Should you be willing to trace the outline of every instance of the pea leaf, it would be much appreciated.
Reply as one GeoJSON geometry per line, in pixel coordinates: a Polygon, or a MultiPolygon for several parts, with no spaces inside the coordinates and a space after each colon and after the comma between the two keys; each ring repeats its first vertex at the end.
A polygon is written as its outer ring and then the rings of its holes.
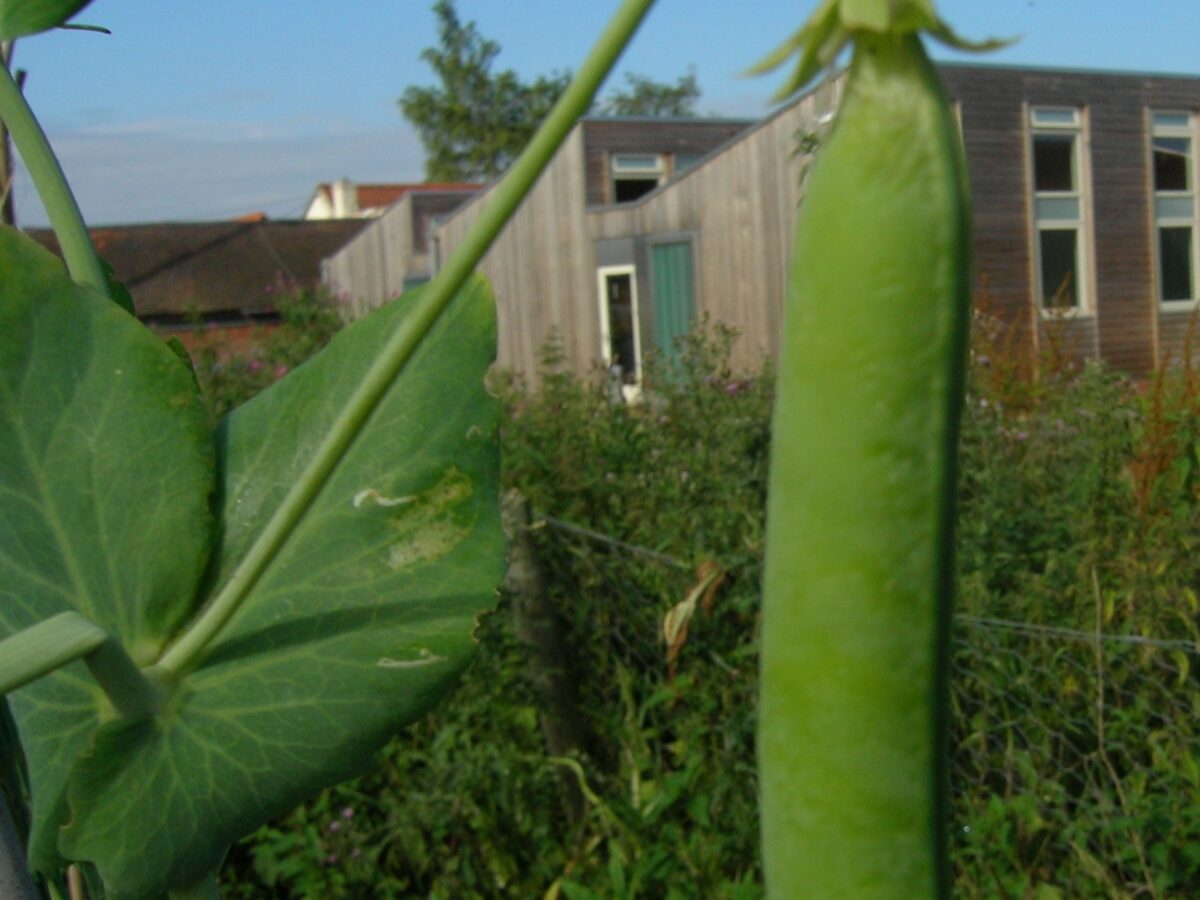
{"type": "MultiPolygon", "coordinates": [[[[101,294],[73,284],[59,260],[12,228],[0,228],[0,269],[4,279],[0,315],[0,636],[11,634],[65,610],[77,610],[119,638],[138,662],[151,663],[189,613],[211,544],[209,497],[214,485],[212,442],[192,376],[176,356],[132,317],[101,294]]],[[[34,803],[33,853],[43,867],[54,865],[58,806],[71,764],[111,708],[78,663],[13,694],[10,701],[27,755],[34,803]]]]}
{"type": "MultiPolygon", "coordinates": [[[[59,841],[66,857],[94,860],[111,890],[139,898],[189,884],[217,867],[230,843],[320,788],[360,772],[378,747],[435,701],[463,669],[472,654],[475,617],[492,605],[502,573],[503,545],[498,509],[497,402],[484,390],[483,377],[495,353],[495,320],[490,291],[476,279],[457,297],[405,368],[305,517],[164,715],[155,720],[104,725],[70,777],[69,820],[59,841]]],[[[411,308],[411,293],[343,331],[319,356],[228,417],[217,431],[220,533],[203,592],[210,598],[230,577],[383,343],[411,308]]]]}
{"type": "Polygon", "coordinates": [[[61,25],[89,4],[92,0],[0,0],[0,38],[5,40],[44,31],[61,25]]]}

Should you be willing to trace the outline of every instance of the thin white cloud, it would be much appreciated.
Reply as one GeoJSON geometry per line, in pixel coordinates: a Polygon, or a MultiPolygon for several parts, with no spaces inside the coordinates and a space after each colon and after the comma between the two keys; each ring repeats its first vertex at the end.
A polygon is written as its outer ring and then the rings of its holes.
{"type": "MultiPolygon", "coordinates": [[[[298,216],[318,183],[346,176],[358,182],[420,180],[423,175],[423,150],[413,131],[402,123],[393,128],[344,130],[323,134],[302,133],[292,124],[204,123],[159,120],[116,126],[95,126],[50,135],[87,222],[94,224],[200,220],[229,217],[260,210],[278,218],[298,216]]],[[[45,226],[47,218],[23,168],[18,170],[14,191],[19,225],[45,226]]]]}

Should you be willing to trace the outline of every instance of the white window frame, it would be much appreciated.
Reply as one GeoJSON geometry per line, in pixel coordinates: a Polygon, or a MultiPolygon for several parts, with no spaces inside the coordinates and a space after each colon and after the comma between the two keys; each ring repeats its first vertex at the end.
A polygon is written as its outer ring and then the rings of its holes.
{"type": "Polygon", "coordinates": [[[1159,307],[1165,311],[1189,311],[1196,308],[1199,294],[1200,272],[1196,267],[1200,260],[1200,219],[1197,208],[1197,118],[1195,112],[1162,109],[1149,111],[1149,175],[1152,198],[1153,236],[1153,252],[1155,264],[1155,292],[1159,307]],[[1192,297],[1184,300],[1163,300],[1163,273],[1161,253],[1161,229],[1170,227],[1189,227],[1191,231],[1191,264],[1192,297]],[[1187,138],[1190,142],[1188,169],[1188,186],[1186,190],[1158,190],[1154,182],[1154,140],[1160,138],[1187,138]],[[1172,214],[1161,208],[1166,205],[1161,201],[1191,201],[1191,216],[1172,214]],[[1184,118],[1186,123],[1167,123],[1160,120],[1167,117],[1184,118]]]}
{"type": "Polygon", "coordinates": [[[1094,310],[1092,259],[1092,223],[1090,185],[1090,161],[1087,151],[1087,134],[1084,110],[1076,107],[1034,105],[1029,107],[1027,119],[1028,174],[1030,197],[1033,269],[1032,292],[1036,307],[1043,318],[1071,318],[1091,315],[1094,310]],[[1046,231],[1073,231],[1075,235],[1076,306],[1060,308],[1047,306],[1043,294],[1041,234],[1046,231]],[[1036,183],[1036,158],[1034,143],[1039,135],[1068,135],[1072,137],[1072,173],[1075,184],[1070,191],[1038,191],[1036,183]],[[1078,214],[1072,217],[1039,214],[1039,201],[1075,201],[1078,214]]]}
{"type": "Polygon", "coordinates": [[[640,396],[643,367],[643,358],[640,323],[640,315],[636,266],[631,264],[597,267],[597,282],[601,346],[601,358],[606,368],[612,366],[614,362],[608,300],[608,278],[628,274],[630,285],[632,325],[636,373],[633,384],[621,384],[621,390],[626,401],[633,402],[640,396]]]}
{"type": "Polygon", "coordinates": [[[613,203],[617,202],[616,183],[623,180],[655,180],[658,186],[662,185],[666,177],[667,168],[665,156],[660,153],[613,153],[610,157],[610,177],[613,203]],[[645,160],[647,165],[630,162],[633,160],[645,160]]]}

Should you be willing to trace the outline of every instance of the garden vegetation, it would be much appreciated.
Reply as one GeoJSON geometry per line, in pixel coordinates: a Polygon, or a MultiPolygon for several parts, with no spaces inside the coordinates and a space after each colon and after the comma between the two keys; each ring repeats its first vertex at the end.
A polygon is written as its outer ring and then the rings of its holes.
{"type": "MultiPolygon", "coordinates": [[[[454,697],[387,747],[373,773],[327,792],[233,848],[222,885],[228,897],[633,898],[761,898],[754,721],[772,372],[735,373],[726,362],[733,334],[715,325],[694,333],[678,368],[648,367],[648,401],[635,407],[611,402],[602,378],[569,374],[551,344],[536,389],[515,378],[495,379],[504,399],[503,468],[505,486],[521,490],[534,510],[532,537],[586,727],[569,759],[550,754],[540,722],[553,706],[539,688],[537,653],[519,637],[511,594],[482,623],[479,655],[454,697]],[[663,617],[684,600],[714,563],[723,577],[695,608],[673,662],[661,634],[663,617]],[[582,788],[584,814],[572,816],[571,793],[582,788]]],[[[952,815],[950,842],[954,895],[969,898],[1191,897],[1200,893],[1200,753],[1197,598],[1200,581],[1200,376],[1180,359],[1142,382],[1047,352],[1035,360],[986,315],[978,314],[963,424],[951,742],[952,815]]],[[[235,393],[246,362],[199,374],[223,398],[235,393]]],[[[254,355],[260,373],[294,363],[277,335],[254,355]]]]}

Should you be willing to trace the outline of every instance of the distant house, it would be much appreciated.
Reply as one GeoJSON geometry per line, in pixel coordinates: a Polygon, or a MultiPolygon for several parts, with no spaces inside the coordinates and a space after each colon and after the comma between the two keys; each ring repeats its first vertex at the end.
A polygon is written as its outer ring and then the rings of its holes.
{"type": "Polygon", "coordinates": [[[429,280],[437,262],[432,235],[437,222],[451,214],[480,193],[481,185],[408,185],[395,201],[356,236],[322,265],[322,278],[354,313],[358,314],[409,288],[429,280]]]}
{"type": "Polygon", "coordinates": [[[428,183],[357,184],[347,179],[341,179],[335,182],[319,184],[308,204],[302,217],[306,220],[318,220],[352,218],[372,218],[382,215],[387,208],[411,192],[458,194],[470,194],[479,190],[483,185],[475,183],[428,183]]]}
{"type": "MultiPolygon", "coordinates": [[[[367,224],[361,220],[316,222],[274,221],[250,216],[248,221],[233,221],[116,226],[93,228],[90,233],[99,254],[112,266],[116,275],[131,291],[138,317],[157,331],[180,336],[186,344],[201,326],[220,327],[224,338],[234,343],[248,339],[255,328],[279,321],[276,302],[279,289],[319,284],[320,261],[350,240],[367,224]]],[[[31,237],[58,253],[58,244],[51,230],[30,230],[31,237]]]]}
{"type": "MultiPolygon", "coordinates": [[[[845,77],[832,77],[752,126],[741,123],[700,139],[686,152],[667,152],[675,122],[654,135],[654,124],[582,121],[479,266],[493,283],[500,311],[500,363],[532,374],[545,340],[558,334],[567,363],[581,372],[598,362],[619,365],[628,386],[635,390],[646,353],[672,354],[675,340],[701,312],[740,331],[732,362],[750,369],[778,350],[794,220],[803,197],[801,176],[811,138],[822,135],[840,100],[845,77]]],[[[938,65],[959,117],[974,195],[975,296],[1030,353],[1051,342],[1076,358],[1098,358],[1130,374],[1144,374],[1182,354],[1190,323],[1197,315],[1200,221],[1196,193],[1200,78],[982,65],[938,65]]],[[[438,224],[433,239],[443,259],[457,247],[482,207],[482,197],[438,224]]],[[[341,284],[359,308],[373,306],[387,294],[357,289],[371,280],[358,271],[341,284]]]]}
{"type": "MultiPolygon", "coordinates": [[[[633,203],[697,165],[700,160],[753,124],[749,120],[596,118],[581,120],[483,263],[482,270],[491,277],[500,301],[501,362],[507,365],[531,366],[549,331],[556,329],[570,346],[572,361],[583,364],[597,357],[600,345],[594,298],[596,287],[592,246],[584,221],[589,209],[598,205],[633,203]],[[586,302],[587,314],[576,307],[586,302]]],[[[482,191],[436,222],[423,260],[408,246],[407,214],[397,204],[324,265],[326,282],[357,314],[371,308],[427,276],[459,241],[467,224],[475,220],[486,201],[487,193],[482,191]]]]}

